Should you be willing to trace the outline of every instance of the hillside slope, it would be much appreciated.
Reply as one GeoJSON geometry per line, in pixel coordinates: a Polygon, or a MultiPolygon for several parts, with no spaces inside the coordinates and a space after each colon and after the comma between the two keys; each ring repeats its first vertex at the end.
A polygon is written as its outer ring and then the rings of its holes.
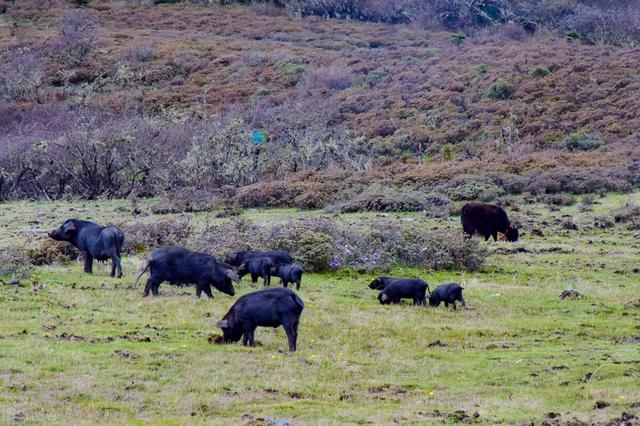
{"type": "MultiPolygon", "coordinates": [[[[497,192],[535,192],[627,190],[638,183],[640,108],[640,49],[586,45],[544,33],[531,36],[511,26],[485,31],[468,38],[445,32],[430,32],[411,26],[292,17],[274,9],[240,6],[209,7],[177,5],[143,7],[118,3],[97,3],[88,9],[72,10],[68,4],[54,3],[50,8],[36,8],[35,1],[12,7],[0,22],[0,47],[4,64],[0,127],[5,141],[0,157],[5,169],[0,197],[32,196],[46,192],[51,198],[71,192],[87,196],[157,193],[185,186],[214,188],[226,184],[236,186],[280,179],[282,185],[308,181],[307,171],[342,170],[370,183],[372,178],[437,192],[452,177],[465,175],[478,184],[498,186],[497,192]],[[171,164],[135,160],[151,154],[129,144],[111,171],[87,170],[72,153],[79,127],[115,150],[124,151],[119,143],[108,144],[114,135],[171,154],[171,164]],[[239,170],[253,166],[255,171],[230,173],[209,179],[223,163],[214,158],[202,165],[204,172],[181,177],[171,166],[184,168],[194,141],[225,132],[236,151],[239,170]],[[15,160],[17,155],[33,149],[44,140],[56,140],[56,148],[34,150],[30,163],[15,160]],[[79,41],[88,45],[86,56],[77,61],[61,54],[77,48],[79,41]],[[249,135],[258,133],[266,144],[254,151],[249,135]],[[113,183],[91,186],[84,174],[113,183]],[[46,164],[68,165],[68,173],[47,169],[46,164]],[[540,176],[546,173],[549,183],[540,182],[540,176]],[[231,121],[241,123],[229,132],[231,121]],[[91,21],[88,29],[77,23],[91,21]]],[[[292,204],[276,194],[274,204],[292,204]]],[[[332,174],[316,177],[321,186],[332,174]]],[[[108,160],[93,156],[99,165],[108,160]]]]}

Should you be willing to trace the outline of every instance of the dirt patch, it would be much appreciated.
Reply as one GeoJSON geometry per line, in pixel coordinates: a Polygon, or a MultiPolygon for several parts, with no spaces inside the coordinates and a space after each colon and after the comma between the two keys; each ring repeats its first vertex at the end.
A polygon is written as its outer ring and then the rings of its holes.
{"type": "Polygon", "coordinates": [[[483,349],[491,350],[494,349],[509,349],[513,347],[513,344],[508,342],[490,342],[482,346],[483,349]]]}
{"type": "Polygon", "coordinates": [[[383,384],[383,385],[371,387],[367,390],[368,394],[372,396],[374,399],[378,399],[383,400],[389,397],[395,397],[407,394],[410,390],[406,388],[401,386],[394,386],[390,384],[383,384]]]}
{"type": "Polygon", "coordinates": [[[120,357],[126,359],[134,360],[139,358],[139,355],[133,353],[125,350],[116,349],[118,350],[113,351],[120,357]]]}
{"type": "Polygon", "coordinates": [[[445,419],[446,421],[458,423],[481,423],[480,414],[476,412],[470,414],[463,410],[457,410],[450,413],[446,412],[442,412],[438,410],[434,410],[427,412],[419,411],[417,414],[422,417],[432,418],[436,418],[445,419]]]}
{"type": "Polygon", "coordinates": [[[634,426],[640,424],[640,419],[636,415],[629,413],[623,412],[621,416],[610,421],[605,426],[634,426]]]}

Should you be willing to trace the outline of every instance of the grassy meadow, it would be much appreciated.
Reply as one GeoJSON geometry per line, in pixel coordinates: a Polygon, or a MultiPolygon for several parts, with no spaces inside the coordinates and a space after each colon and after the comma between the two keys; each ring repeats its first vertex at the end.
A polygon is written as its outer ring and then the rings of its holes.
{"type": "MultiPolygon", "coordinates": [[[[420,276],[433,287],[446,282],[462,282],[468,309],[453,311],[441,308],[378,305],[376,292],[366,288],[372,274],[345,270],[304,276],[300,295],[307,305],[302,315],[297,353],[288,354],[284,330],[257,329],[257,348],[209,343],[221,332],[214,325],[240,295],[255,290],[246,277],[234,298],[215,291],[213,300],[195,300],[193,288],[161,285],[161,297],[142,299],[142,284],[133,286],[145,256],[127,256],[122,263],[126,274],[122,281],[108,277],[109,265],[99,264],[92,275],[83,274],[81,262],[40,267],[18,287],[10,284],[11,276],[0,277],[0,297],[3,319],[0,323],[0,423],[95,424],[392,424],[468,423],[491,424],[582,424],[603,424],[640,414],[640,232],[622,224],[603,230],[593,226],[596,217],[607,214],[629,201],[640,202],[640,193],[598,198],[591,211],[579,211],[577,204],[553,209],[541,204],[523,204],[512,215],[523,223],[524,234],[520,243],[486,242],[490,255],[480,272],[428,271],[398,267],[388,275],[420,276]],[[561,291],[574,288],[587,296],[582,299],[559,299],[561,291]],[[563,229],[561,215],[571,215],[579,230],[563,229]]],[[[0,204],[0,246],[43,239],[46,231],[75,216],[103,222],[133,220],[127,201],[85,201],[81,202],[20,202],[0,204]]],[[[322,211],[273,210],[247,210],[242,214],[258,222],[274,222],[304,215],[323,215],[322,211]]],[[[459,216],[437,221],[416,213],[389,215],[459,232],[459,216]]],[[[216,220],[213,213],[184,214],[195,224],[216,220]]],[[[157,216],[149,215],[135,220],[153,221],[157,216]]],[[[143,213],[151,201],[139,203],[143,213]]],[[[342,215],[334,220],[346,220],[353,215],[342,215]]]]}

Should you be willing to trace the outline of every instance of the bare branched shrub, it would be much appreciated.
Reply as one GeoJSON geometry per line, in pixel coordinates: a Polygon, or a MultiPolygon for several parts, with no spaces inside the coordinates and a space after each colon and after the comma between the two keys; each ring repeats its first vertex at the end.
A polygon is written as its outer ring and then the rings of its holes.
{"type": "Polygon", "coordinates": [[[151,207],[153,214],[168,214],[173,213],[196,212],[208,211],[218,207],[221,203],[219,197],[204,189],[199,189],[192,187],[188,187],[173,191],[151,207]]]}
{"type": "Polygon", "coordinates": [[[332,64],[332,65],[315,69],[307,74],[303,83],[304,88],[308,90],[323,89],[338,90],[336,91],[344,90],[352,86],[356,83],[356,78],[352,71],[346,66],[338,64],[332,64]]]}
{"type": "Polygon", "coordinates": [[[147,223],[142,222],[126,223],[121,225],[126,237],[122,252],[129,254],[136,253],[143,253],[161,247],[171,245],[184,245],[192,232],[192,228],[188,220],[163,220],[147,223]]]}
{"type": "Polygon", "coordinates": [[[39,55],[30,52],[23,54],[19,54],[12,60],[0,64],[0,101],[38,101],[42,86],[44,85],[44,73],[39,55]]]}
{"type": "Polygon", "coordinates": [[[12,245],[11,246],[1,247],[0,250],[0,276],[5,275],[13,275],[17,277],[22,277],[28,275],[28,272],[32,267],[29,261],[29,256],[25,247],[12,245]]]}
{"type": "Polygon", "coordinates": [[[70,67],[79,66],[85,63],[96,47],[95,28],[95,23],[87,11],[79,9],[73,9],[61,18],[58,24],[59,28],[59,36],[50,40],[46,48],[48,55],[62,64],[70,67]]]}

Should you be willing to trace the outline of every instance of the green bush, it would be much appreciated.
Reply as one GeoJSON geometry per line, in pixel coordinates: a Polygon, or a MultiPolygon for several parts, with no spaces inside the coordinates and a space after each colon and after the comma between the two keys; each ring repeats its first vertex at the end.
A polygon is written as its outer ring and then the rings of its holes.
{"type": "Polygon", "coordinates": [[[545,77],[551,73],[550,69],[546,67],[542,66],[537,66],[529,71],[529,75],[536,78],[541,78],[545,77]]]}
{"type": "Polygon", "coordinates": [[[565,32],[565,38],[570,41],[577,40],[581,39],[580,38],[580,36],[578,32],[574,29],[570,30],[565,32]]]}
{"type": "Polygon", "coordinates": [[[592,134],[588,134],[584,132],[577,132],[569,135],[565,140],[565,146],[567,150],[571,152],[580,151],[588,151],[595,150],[599,148],[604,145],[604,141],[602,139],[599,135],[592,134]]]}
{"type": "Polygon", "coordinates": [[[303,234],[292,254],[296,262],[301,263],[307,272],[327,270],[330,262],[331,262],[335,248],[332,238],[328,235],[309,231],[303,234]]]}
{"type": "Polygon", "coordinates": [[[457,201],[468,200],[490,201],[502,195],[505,193],[504,189],[494,184],[477,181],[469,181],[447,190],[447,195],[452,199],[457,201]]]}
{"type": "Polygon", "coordinates": [[[498,78],[488,89],[485,95],[490,98],[494,100],[505,100],[510,99],[516,90],[516,86],[512,83],[504,79],[498,78]]]}

